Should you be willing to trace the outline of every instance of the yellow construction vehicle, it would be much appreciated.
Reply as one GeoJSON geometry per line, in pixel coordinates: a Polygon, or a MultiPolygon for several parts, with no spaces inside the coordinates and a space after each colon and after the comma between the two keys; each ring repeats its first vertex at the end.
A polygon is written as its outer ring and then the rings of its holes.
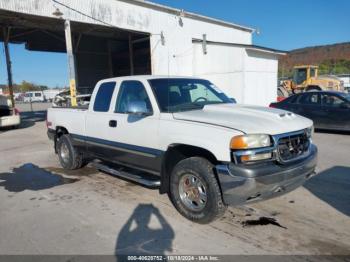
{"type": "Polygon", "coordinates": [[[293,66],[293,79],[289,80],[284,80],[281,85],[278,89],[278,96],[287,96],[293,93],[293,94],[308,91],[319,91],[324,90],[331,91],[329,90],[338,91],[344,91],[343,83],[337,77],[331,76],[318,76],[318,66],[310,65],[303,65],[299,66],[293,66]]]}

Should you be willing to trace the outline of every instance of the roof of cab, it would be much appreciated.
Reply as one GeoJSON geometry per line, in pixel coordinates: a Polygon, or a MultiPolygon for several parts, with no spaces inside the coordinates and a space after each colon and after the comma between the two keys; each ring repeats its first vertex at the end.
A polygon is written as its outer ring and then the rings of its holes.
{"type": "Polygon", "coordinates": [[[134,75],[132,76],[126,76],[109,78],[98,81],[101,82],[114,81],[133,80],[142,80],[161,79],[173,79],[175,78],[180,79],[184,78],[191,79],[202,79],[197,77],[191,76],[179,76],[161,75],[134,75]]]}

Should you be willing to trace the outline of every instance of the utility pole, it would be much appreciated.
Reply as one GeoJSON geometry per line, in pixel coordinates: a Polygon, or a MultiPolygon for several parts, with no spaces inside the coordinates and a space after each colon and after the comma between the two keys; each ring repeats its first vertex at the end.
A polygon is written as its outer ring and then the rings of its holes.
{"type": "Polygon", "coordinates": [[[5,27],[3,28],[4,40],[4,45],[6,61],[8,78],[8,85],[10,96],[13,108],[15,106],[15,102],[13,92],[13,87],[12,72],[10,56],[8,44],[10,33],[10,29],[9,27],[5,27]]]}
{"type": "Polygon", "coordinates": [[[65,33],[66,47],[68,59],[69,77],[70,92],[71,100],[71,106],[75,107],[77,106],[76,93],[76,79],[75,66],[73,50],[70,21],[66,19],[65,24],[65,33]]]}

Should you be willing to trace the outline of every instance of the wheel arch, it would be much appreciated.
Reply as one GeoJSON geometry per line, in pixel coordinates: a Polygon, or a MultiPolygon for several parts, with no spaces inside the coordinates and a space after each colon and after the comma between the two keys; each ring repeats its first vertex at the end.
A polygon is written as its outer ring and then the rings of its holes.
{"type": "Polygon", "coordinates": [[[161,183],[160,192],[161,194],[168,193],[170,181],[170,177],[172,170],[175,166],[178,163],[182,160],[187,158],[196,156],[203,157],[209,161],[215,166],[219,162],[213,153],[206,149],[201,147],[185,144],[172,144],[168,146],[168,147],[163,157],[161,167],[161,183]]]}
{"type": "Polygon", "coordinates": [[[55,153],[57,153],[57,142],[58,138],[62,136],[62,135],[69,134],[68,130],[65,127],[61,126],[56,126],[55,133],[54,141],[54,145],[55,153]]]}

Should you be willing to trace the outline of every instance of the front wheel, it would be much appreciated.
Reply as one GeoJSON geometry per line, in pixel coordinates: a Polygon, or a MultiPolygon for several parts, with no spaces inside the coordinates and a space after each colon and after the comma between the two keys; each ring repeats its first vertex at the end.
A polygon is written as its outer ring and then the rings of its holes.
{"type": "Polygon", "coordinates": [[[170,191],[169,195],[172,202],[178,211],[186,218],[195,222],[203,224],[209,223],[223,215],[226,209],[222,199],[222,196],[218,181],[214,173],[213,166],[208,160],[200,157],[192,157],[180,161],[173,169],[170,179],[170,191]]]}
{"type": "Polygon", "coordinates": [[[78,151],[73,145],[69,135],[66,134],[59,137],[56,146],[57,151],[59,159],[61,166],[65,169],[71,170],[80,168],[82,167],[84,163],[83,158],[83,154],[78,151]]]}

